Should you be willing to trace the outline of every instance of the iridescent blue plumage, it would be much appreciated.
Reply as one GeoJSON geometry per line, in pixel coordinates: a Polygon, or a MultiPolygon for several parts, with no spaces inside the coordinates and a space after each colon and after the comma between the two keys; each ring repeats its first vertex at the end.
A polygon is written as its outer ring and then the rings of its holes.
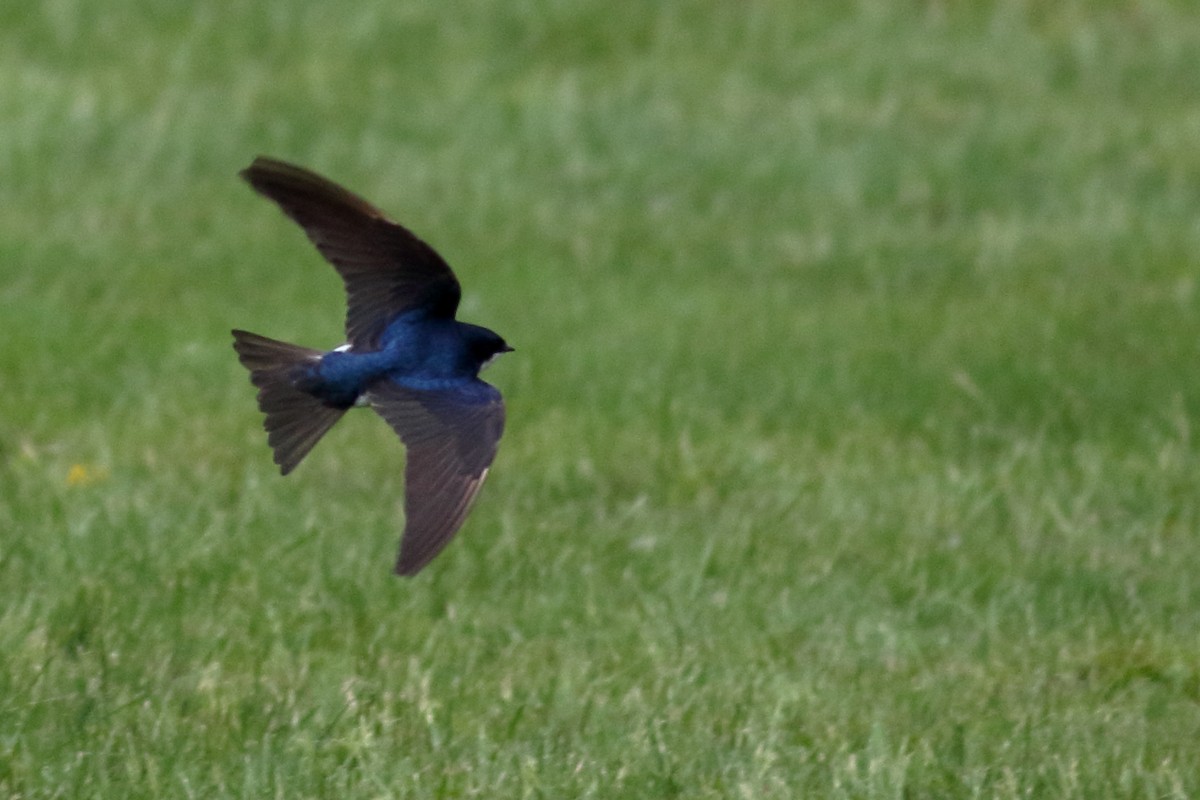
{"type": "Polygon", "coordinates": [[[290,472],[346,410],[369,403],[393,428],[408,448],[406,472],[406,523],[396,572],[413,575],[440,551],[461,525],[493,459],[504,424],[504,405],[498,390],[478,378],[479,371],[496,356],[512,349],[493,331],[453,319],[461,293],[452,271],[432,248],[360,198],[313,173],[282,162],[260,157],[242,174],[256,190],[278,203],[285,213],[302,226],[319,251],[335,266],[347,287],[347,345],[325,353],[234,330],[235,348],[257,388],[270,444],[283,474],[290,472]]]}

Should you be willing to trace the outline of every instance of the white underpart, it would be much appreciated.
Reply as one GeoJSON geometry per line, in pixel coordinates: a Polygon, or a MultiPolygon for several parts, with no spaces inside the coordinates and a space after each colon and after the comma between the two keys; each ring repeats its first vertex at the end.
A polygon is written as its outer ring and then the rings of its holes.
{"type": "Polygon", "coordinates": [[[349,342],[338,347],[334,348],[333,352],[346,352],[350,350],[352,346],[349,342]]]}
{"type": "Polygon", "coordinates": [[[499,356],[503,355],[503,352],[497,352],[489,357],[482,363],[480,367],[480,371],[485,369],[495,361],[499,356]]]}

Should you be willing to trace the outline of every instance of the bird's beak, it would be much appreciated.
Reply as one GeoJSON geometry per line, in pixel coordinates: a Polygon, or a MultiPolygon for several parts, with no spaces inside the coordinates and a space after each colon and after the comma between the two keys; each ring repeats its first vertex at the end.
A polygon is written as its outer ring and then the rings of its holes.
{"type": "Polygon", "coordinates": [[[510,352],[514,352],[515,348],[507,344],[505,344],[501,352],[504,353],[510,352]]]}

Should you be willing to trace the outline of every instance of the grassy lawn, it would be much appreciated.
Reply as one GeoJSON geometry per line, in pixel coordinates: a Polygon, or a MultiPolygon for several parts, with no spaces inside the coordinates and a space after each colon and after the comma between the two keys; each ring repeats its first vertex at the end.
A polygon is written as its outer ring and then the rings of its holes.
{"type": "Polygon", "coordinates": [[[244,4],[47,1],[0,10],[0,797],[25,798],[884,798],[963,797],[1186,798],[1200,795],[1200,204],[1200,13],[1184,2],[663,2],[534,0],[464,4],[265,2],[244,4]],[[465,291],[461,317],[494,328],[518,349],[486,374],[507,396],[509,423],[493,473],[460,537],[414,581],[390,575],[401,525],[403,449],[380,418],[351,413],[286,480],[275,473],[250,386],[229,345],[232,326],[319,347],[341,344],[342,287],[297,229],[235,177],[259,152],[301,162],[359,191],[433,243],[457,270],[465,291]]]}

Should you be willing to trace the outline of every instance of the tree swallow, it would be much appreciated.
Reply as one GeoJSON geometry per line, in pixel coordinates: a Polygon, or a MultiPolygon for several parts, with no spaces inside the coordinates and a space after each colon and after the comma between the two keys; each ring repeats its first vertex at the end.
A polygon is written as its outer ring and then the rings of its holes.
{"type": "Polygon", "coordinates": [[[497,356],[513,349],[496,332],[454,319],[462,289],[452,270],[430,246],[357,195],[303,168],[261,156],[240,174],[255,190],[275,202],[298,225],[343,278],[348,299],[346,330],[348,343],[325,353],[238,330],[232,331],[235,349],[258,391],[257,398],[276,463],[286,476],[350,407],[369,405],[394,429],[406,447],[405,488],[405,525],[395,572],[408,577],[417,573],[441,551],[461,526],[492,464],[506,419],[501,392],[478,377],[480,370],[497,356]]]}

